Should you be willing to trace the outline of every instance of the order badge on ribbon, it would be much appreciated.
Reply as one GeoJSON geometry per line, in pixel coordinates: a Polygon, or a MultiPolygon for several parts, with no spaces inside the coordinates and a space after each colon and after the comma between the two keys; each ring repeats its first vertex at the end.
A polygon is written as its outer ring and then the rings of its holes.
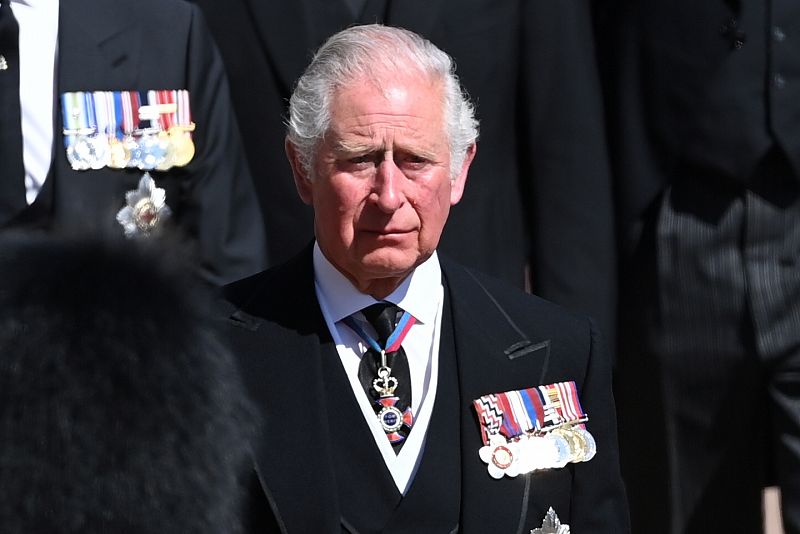
{"type": "Polygon", "coordinates": [[[505,476],[512,477],[539,470],[561,468],[570,463],[587,462],[596,455],[596,443],[592,435],[585,427],[588,417],[581,407],[574,381],[569,381],[501,393],[485,395],[472,401],[479,419],[484,446],[479,449],[480,459],[486,463],[490,477],[499,479],[505,476]]]}

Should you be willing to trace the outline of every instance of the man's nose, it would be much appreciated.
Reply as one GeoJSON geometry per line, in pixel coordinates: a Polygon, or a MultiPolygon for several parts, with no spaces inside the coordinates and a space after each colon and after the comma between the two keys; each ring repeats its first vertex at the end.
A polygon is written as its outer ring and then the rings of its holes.
{"type": "Polygon", "coordinates": [[[378,164],[373,191],[373,196],[379,208],[383,211],[389,213],[393,212],[400,208],[404,201],[404,197],[402,189],[405,177],[397,166],[392,158],[386,158],[378,164]]]}

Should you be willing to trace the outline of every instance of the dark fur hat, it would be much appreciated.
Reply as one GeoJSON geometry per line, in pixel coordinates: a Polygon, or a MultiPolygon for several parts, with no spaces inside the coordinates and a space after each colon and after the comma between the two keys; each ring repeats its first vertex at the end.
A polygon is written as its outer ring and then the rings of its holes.
{"type": "Polygon", "coordinates": [[[165,251],[128,243],[114,244],[39,236],[6,236],[0,240],[0,531],[7,533],[235,533],[241,531],[242,478],[249,473],[249,441],[252,417],[231,357],[219,340],[208,314],[209,297],[165,251]]]}

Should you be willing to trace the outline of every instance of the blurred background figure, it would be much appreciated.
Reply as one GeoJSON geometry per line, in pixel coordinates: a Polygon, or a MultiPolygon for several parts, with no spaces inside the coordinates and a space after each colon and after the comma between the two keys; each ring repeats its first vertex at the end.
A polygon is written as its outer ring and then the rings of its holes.
{"type": "Polygon", "coordinates": [[[781,0],[719,0],[707,1],[608,0],[598,6],[603,68],[606,74],[617,199],[622,288],[617,390],[623,469],[628,486],[634,533],[761,532],[761,488],[770,481],[781,487],[784,527],[787,533],[800,533],[800,181],[800,47],[800,3],[781,0]]]}
{"type": "Polygon", "coordinates": [[[209,303],[199,287],[189,283],[184,270],[174,262],[165,268],[163,251],[101,244],[93,241],[60,241],[53,237],[6,235],[0,239],[0,522],[4,533],[242,533],[243,483],[251,472],[249,445],[253,422],[251,409],[244,398],[236,368],[226,348],[221,345],[206,312],[209,303]]]}
{"type": "Polygon", "coordinates": [[[611,198],[602,113],[588,0],[561,2],[546,0],[301,0],[279,2],[193,0],[203,9],[226,64],[236,112],[265,218],[271,264],[287,261],[312,240],[312,212],[298,200],[283,148],[285,111],[294,85],[316,49],[330,35],[354,23],[379,23],[407,28],[435,42],[456,61],[461,82],[475,103],[481,124],[480,149],[470,171],[470,184],[458,208],[452,211],[440,250],[454,259],[595,317],[604,333],[612,330],[615,290],[611,198]]]}
{"type": "Polygon", "coordinates": [[[111,0],[0,0],[0,229],[31,228],[79,233],[100,229],[111,235],[137,238],[172,232],[192,251],[206,279],[219,284],[250,275],[266,266],[266,248],[260,212],[230,103],[229,90],[221,60],[198,8],[181,0],[146,0],[134,3],[111,0]]]}

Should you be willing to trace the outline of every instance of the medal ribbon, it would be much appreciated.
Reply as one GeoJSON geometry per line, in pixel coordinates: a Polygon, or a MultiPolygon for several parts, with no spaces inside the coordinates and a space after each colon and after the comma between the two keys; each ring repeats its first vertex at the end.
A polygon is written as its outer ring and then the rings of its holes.
{"type": "Polygon", "coordinates": [[[478,416],[484,445],[489,445],[491,436],[501,434],[509,440],[525,434],[544,432],[558,426],[570,423],[582,423],[588,419],[581,406],[574,381],[569,381],[495,394],[485,395],[472,402],[478,416]]]}
{"type": "Polygon", "coordinates": [[[93,107],[97,130],[97,136],[101,135],[110,136],[111,129],[112,115],[109,114],[108,102],[106,97],[107,93],[103,91],[97,91],[89,94],[90,98],[93,102],[93,107]]]}
{"type": "MultiPolygon", "coordinates": [[[[147,93],[147,102],[150,107],[156,110],[158,110],[159,101],[158,96],[158,92],[154,90],[148,90],[147,93]]],[[[159,113],[156,115],[151,115],[150,122],[150,127],[152,130],[159,131],[163,130],[162,125],[162,120],[163,114],[159,113]]]]}
{"type": "Polygon", "coordinates": [[[88,119],[86,115],[85,102],[83,93],[77,92],[66,92],[61,95],[62,105],[62,117],[64,126],[64,139],[65,147],[68,148],[73,144],[79,131],[87,129],[88,123],[88,119]]]}
{"type": "Polygon", "coordinates": [[[162,114],[162,130],[170,130],[176,123],[177,112],[176,91],[172,90],[161,90],[159,93],[159,104],[170,104],[175,106],[175,111],[162,114]]]}
{"type": "Polygon", "coordinates": [[[189,91],[184,89],[176,91],[177,115],[176,117],[177,125],[187,127],[191,126],[192,119],[190,110],[189,91]]]}
{"type": "Polygon", "coordinates": [[[110,139],[119,138],[118,129],[119,131],[119,121],[116,108],[114,93],[110,91],[104,93],[106,109],[106,114],[108,121],[106,134],[110,139]]]}
{"type": "Polygon", "coordinates": [[[577,423],[585,421],[587,417],[582,408],[578,399],[577,390],[575,383],[572,381],[551,384],[544,386],[538,386],[542,396],[545,408],[545,419],[552,422],[557,425],[562,424],[577,423]]]}
{"type": "Polygon", "coordinates": [[[122,94],[122,92],[116,91],[111,93],[113,104],[113,112],[115,127],[114,136],[122,140],[122,133],[124,130],[125,115],[122,94]]]}
{"type": "Polygon", "coordinates": [[[93,94],[90,92],[84,92],[80,93],[85,103],[86,117],[87,127],[94,131],[89,135],[94,135],[97,131],[96,113],[95,110],[93,94]]]}
{"type": "Polygon", "coordinates": [[[373,338],[350,316],[343,319],[344,323],[360,337],[374,350],[378,353],[384,352],[389,353],[397,351],[416,320],[409,312],[404,311],[400,320],[386,342],[386,347],[382,349],[378,341],[373,338]]]}
{"type": "Polygon", "coordinates": [[[123,125],[123,130],[126,135],[132,135],[134,131],[138,128],[139,121],[138,116],[140,102],[140,98],[138,93],[134,91],[123,91],[121,94],[122,107],[123,125]]]}

